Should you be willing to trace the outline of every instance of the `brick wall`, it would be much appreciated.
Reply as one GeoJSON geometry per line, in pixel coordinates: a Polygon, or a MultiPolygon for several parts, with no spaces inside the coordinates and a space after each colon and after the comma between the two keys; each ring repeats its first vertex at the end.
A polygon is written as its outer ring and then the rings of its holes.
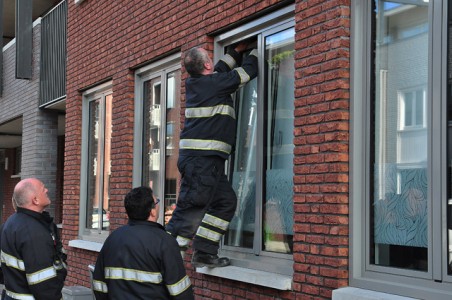
{"type": "Polygon", "coordinates": [[[296,24],[296,50],[295,133],[295,192],[294,203],[295,219],[294,232],[295,236],[294,247],[295,274],[294,281],[297,290],[303,291],[304,299],[317,299],[330,298],[332,289],[348,284],[348,228],[349,220],[348,216],[349,126],[349,88],[350,66],[349,56],[350,52],[350,1],[301,1],[297,7],[296,24]]]}
{"type": "MultiPolygon", "coordinates": [[[[348,194],[349,62],[350,0],[297,0],[296,5],[296,73],[294,142],[296,146],[294,163],[295,181],[294,211],[295,215],[294,236],[294,274],[293,291],[280,291],[204,275],[188,270],[198,299],[329,299],[333,289],[347,284],[348,272],[348,194]]],[[[107,80],[113,81],[113,115],[111,197],[110,221],[113,229],[125,223],[122,201],[124,195],[132,186],[133,137],[134,113],[134,69],[174,52],[183,52],[197,44],[213,50],[213,39],[209,33],[249,20],[294,1],[158,1],[123,0],[115,2],[99,0],[82,2],[79,6],[69,0],[68,43],[65,182],[64,189],[64,240],[77,239],[78,225],[81,143],[81,91],[107,80]]],[[[67,284],[89,285],[85,266],[94,262],[98,253],[70,249],[69,262],[70,266],[67,284]]],[[[184,102],[184,86],[182,82],[181,98],[184,102]]]]}

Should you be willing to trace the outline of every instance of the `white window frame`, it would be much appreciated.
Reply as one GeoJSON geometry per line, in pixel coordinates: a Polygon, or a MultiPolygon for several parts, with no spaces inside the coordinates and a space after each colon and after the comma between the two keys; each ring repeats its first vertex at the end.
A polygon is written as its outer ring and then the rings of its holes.
{"type": "MultiPolygon", "coordinates": [[[[426,103],[427,94],[426,87],[418,87],[416,88],[412,88],[408,90],[403,90],[398,92],[399,112],[399,130],[403,131],[421,129],[426,127],[426,122],[427,118],[426,111],[427,110],[426,103]],[[422,91],[422,118],[421,123],[414,123],[411,125],[405,126],[406,117],[406,95],[409,93],[415,96],[417,91],[422,91]]],[[[412,117],[412,121],[419,121],[415,119],[416,114],[415,112],[416,108],[416,101],[413,101],[412,106],[413,115],[412,117]]],[[[413,99],[416,100],[416,98],[413,99]]]]}

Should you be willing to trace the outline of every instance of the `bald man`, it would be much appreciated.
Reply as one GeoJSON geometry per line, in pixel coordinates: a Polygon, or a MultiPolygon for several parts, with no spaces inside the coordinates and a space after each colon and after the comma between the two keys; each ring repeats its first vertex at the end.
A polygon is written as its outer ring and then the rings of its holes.
{"type": "Polygon", "coordinates": [[[42,299],[51,300],[62,299],[62,290],[67,273],[65,262],[66,257],[53,219],[45,209],[51,202],[48,196],[48,190],[42,182],[35,178],[29,178],[20,181],[14,188],[13,201],[17,206],[16,213],[9,217],[5,223],[1,235],[1,265],[4,276],[6,295],[5,299],[42,299]]]}

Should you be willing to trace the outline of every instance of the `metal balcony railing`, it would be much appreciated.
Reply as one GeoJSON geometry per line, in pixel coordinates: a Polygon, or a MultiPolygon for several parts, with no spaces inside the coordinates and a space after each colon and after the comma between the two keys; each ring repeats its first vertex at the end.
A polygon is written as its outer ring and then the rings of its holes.
{"type": "Polygon", "coordinates": [[[66,45],[67,35],[67,1],[65,0],[55,7],[46,15],[41,19],[41,48],[40,71],[40,107],[43,107],[63,99],[66,95],[66,65],[67,49],[66,45]]]}

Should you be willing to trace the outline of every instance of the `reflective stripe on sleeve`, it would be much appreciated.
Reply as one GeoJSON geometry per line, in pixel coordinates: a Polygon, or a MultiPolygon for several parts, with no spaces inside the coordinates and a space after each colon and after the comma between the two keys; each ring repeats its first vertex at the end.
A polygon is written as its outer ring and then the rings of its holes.
{"type": "Polygon", "coordinates": [[[167,285],[167,288],[171,296],[176,296],[180,294],[190,287],[191,283],[189,277],[187,276],[186,276],[180,280],[180,281],[176,283],[171,285],[167,285]]]}
{"type": "Polygon", "coordinates": [[[202,221],[202,222],[225,231],[227,228],[229,224],[230,223],[226,221],[214,216],[207,214],[206,213],[202,221]]]}
{"type": "Polygon", "coordinates": [[[190,239],[182,237],[183,236],[177,236],[176,238],[177,244],[178,242],[179,247],[188,247],[190,240],[190,239]]]}
{"type": "Polygon", "coordinates": [[[96,291],[104,293],[108,293],[108,287],[106,283],[101,281],[93,280],[93,289],[96,291]]]}
{"type": "Polygon", "coordinates": [[[250,77],[242,67],[237,68],[233,69],[236,70],[239,75],[241,82],[240,86],[242,86],[248,82],[250,81],[250,77]]]}
{"type": "Polygon", "coordinates": [[[139,270],[132,269],[118,268],[114,268],[108,267],[104,269],[105,273],[105,278],[109,279],[120,280],[126,280],[140,282],[146,282],[153,283],[157,284],[162,282],[162,277],[161,273],[157,272],[147,272],[139,270]]]}
{"type": "Polygon", "coordinates": [[[23,300],[35,300],[34,296],[30,294],[21,294],[12,292],[8,290],[6,290],[6,294],[10,297],[14,299],[23,300]]]}
{"type": "Polygon", "coordinates": [[[30,286],[31,285],[37,284],[39,283],[57,276],[55,275],[57,275],[55,268],[53,266],[30,274],[26,274],[27,280],[30,286]]]}
{"type": "Polygon", "coordinates": [[[216,106],[210,107],[190,108],[186,108],[185,113],[186,118],[198,118],[211,117],[218,114],[221,115],[227,115],[235,119],[235,112],[234,108],[228,105],[218,105],[216,106]]]}
{"type": "Polygon", "coordinates": [[[228,65],[231,70],[235,67],[236,63],[235,59],[229,54],[225,54],[220,60],[224,62],[228,65]]]}
{"type": "Polygon", "coordinates": [[[228,144],[220,141],[212,140],[190,139],[181,139],[179,145],[181,150],[182,149],[204,150],[211,150],[223,152],[227,154],[230,154],[232,147],[228,144]]]}
{"type": "Polygon", "coordinates": [[[22,271],[25,271],[25,268],[23,260],[21,260],[15,257],[5,253],[6,252],[1,251],[1,261],[7,265],[7,266],[12,267],[18,269],[22,271]]]}
{"type": "Polygon", "coordinates": [[[221,238],[222,235],[221,234],[214,231],[201,226],[200,226],[197,231],[196,235],[203,238],[216,242],[219,242],[221,238]]]}

